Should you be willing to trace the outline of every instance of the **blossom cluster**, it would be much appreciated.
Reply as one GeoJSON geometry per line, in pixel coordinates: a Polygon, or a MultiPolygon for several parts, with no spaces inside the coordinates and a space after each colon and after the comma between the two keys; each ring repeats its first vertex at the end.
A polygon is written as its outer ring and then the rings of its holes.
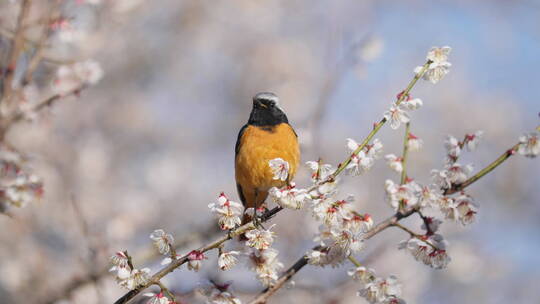
{"type": "Polygon", "coordinates": [[[110,259],[112,266],[109,271],[113,272],[114,270],[116,273],[116,278],[117,282],[120,286],[130,290],[132,290],[140,286],[148,283],[150,270],[149,268],[136,269],[131,265],[130,258],[126,252],[120,251],[113,255],[110,259]]]}
{"type": "Polygon", "coordinates": [[[346,166],[346,170],[350,175],[357,176],[368,171],[372,167],[374,163],[382,154],[382,150],[383,146],[379,139],[375,139],[372,144],[368,144],[360,151],[356,151],[360,146],[354,139],[348,138],[347,141],[347,147],[351,154],[351,158],[350,162],[346,166]]]}
{"type": "Polygon", "coordinates": [[[261,283],[265,286],[271,286],[278,278],[278,271],[283,268],[283,264],[277,259],[279,252],[275,248],[270,248],[274,240],[275,233],[271,231],[272,226],[268,229],[254,229],[249,231],[244,235],[247,239],[246,246],[250,248],[247,252],[247,254],[250,259],[251,265],[261,283]]]}
{"type": "Polygon", "coordinates": [[[410,122],[410,117],[407,111],[415,110],[421,107],[423,104],[422,100],[418,98],[413,98],[409,95],[406,96],[403,101],[399,102],[404,97],[400,97],[404,94],[403,92],[398,95],[398,102],[393,103],[389,109],[384,114],[384,118],[389,121],[391,129],[398,129],[401,124],[410,122]]]}
{"type": "Polygon", "coordinates": [[[103,71],[100,65],[96,61],[90,60],[85,60],[87,61],[78,62],[71,65],[63,65],[58,68],[53,84],[53,89],[55,93],[62,96],[70,93],[75,90],[81,89],[85,85],[95,85],[103,76],[103,71]]]}
{"type": "Polygon", "coordinates": [[[206,303],[211,304],[241,304],[240,299],[236,298],[230,290],[230,283],[222,284],[222,285],[212,282],[212,285],[202,288],[202,293],[207,299],[206,303]]]}
{"type": "MultiPolygon", "coordinates": [[[[426,58],[428,61],[428,67],[424,74],[422,75],[423,79],[429,81],[434,84],[438,82],[448,73],[451,66],[451,63],[448,62],[448,56],[451,51],[451,47],[445,46],[443,47],[433,47],[428,53],[426,58]]],[[[414,73],[418,74],[422,71],[423,67],[420,66],[415,68],[414,73]]]]}
{"type": "Polygon", "coordinates": [[[232,229],[241,224],[242,219],[241,218],[244,212],[244,208],[242,204],[229,200],[227,196],[222,192],[219,196],[217,202],[209,204],[208,206],[212,212],[217,216],[219,225],[222,230],[227,230],[232,229]]]}
{"type": "Polygon", "coordinates": [[[25,165],[25,161],[24,157],[14,150],[4,147],[0,147],[0,213],[7,212],[10,207],[24,207],[29,203],[38,199],[43,195],[43,185],[40,178],[31,172],[25,165]]]}
{"type": "Polygon", "coordinates": [[[400,298],[401,294],[401,284],[394,275],[386,278],[377,277],[373,269],[367,268],[363,266],[360,266],[348,271],[348,275],[352,277],[356,281],[362,284],[362,288],[358,291],[358,295],[365,298],[368,302],[373,304],[377,303],[392,304],[405,304],[405,301],[400,298]]]}

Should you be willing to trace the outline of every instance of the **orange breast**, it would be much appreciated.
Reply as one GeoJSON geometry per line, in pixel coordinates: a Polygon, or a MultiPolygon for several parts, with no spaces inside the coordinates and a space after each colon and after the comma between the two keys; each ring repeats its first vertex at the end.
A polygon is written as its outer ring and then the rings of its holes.
{"type": "MultiPolygon", "coordinates": [[[[281,158],[288,162],[290,166],[289,177],[291,181],[296,172],[300,159],[300,151],[296,135],[290,125],[283,123],[271,128],[263,127],[248,126],[245,130],[240,140],[240,148],[235,160],[235,168],[236,180],[241,186],[246,197],[246,206],[253,206],[252,196],[255,191],[259,193],[258,198],[261,198],[262,193],[266,199],[266,193],[268,189],[274,186],[279,187],[284,186],[287,182],[278,180],[273,180],[273,174],[269,166],[269,161],[276,158],[281,158]]],[[[256,199],[260,202],[263,200],[256,199]]]]}

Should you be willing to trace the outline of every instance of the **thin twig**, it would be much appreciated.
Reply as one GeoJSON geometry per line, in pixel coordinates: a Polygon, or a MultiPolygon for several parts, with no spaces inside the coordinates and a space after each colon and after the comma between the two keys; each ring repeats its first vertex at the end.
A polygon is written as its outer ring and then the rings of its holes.
{"type": "Polygon", "coordinates": [[[457,185],[453,185],[451,189],[447,189],[444,193],[446,195],[450,195],[461,191],[487,174],[503,163],[506,160],[510,157],[515,154],[520,144],[521,143],[517,143],[511,148],[505,152],[494,161],[483,169],[471,177],[461,184],[457,185]]]}
{"type": "MultiPolygon", "coordinates": [[[[380,122],[377,123],[372,131],[368,135],[365,139],[359,146],[338,168],[330,177],[334,178],[343,171],[346,167],[351,161],[354,155],[356,155],[370,142],[373,137],[380,129],[386,122],[387,120],[386,118],[382,118],[380,122]]],[[[432,62],[428,60],[423,66],[421,70],[414,77],[403,92],[399,96],[398,100],[396,101],[396,105],[398,105],[405,100],[414,86],[427,70],[429,66],[432,62]]]]}
{"type": "Polygon", "coordinates": [[[427,244],[436,250],[439,250],[439,248],[430,242],[428,241],[422,236],[416,233],[404,226],[399,223],[395,222],[394,226],[399,228],[410,234],[410,236],[415,238],[427,244]]]}
{"type": "Polygon", "coordinates": [[[410,123],[409,121],[406,125],[405,130],[405,134],[403,146],[402,161],[402,169],[400,183],[403,184],[405,183],[407,178],[406,167],[408,155],[408,146],[410,130],[410,123]]]}
{"type": "Polygon", "coordinates": [[[36,70],[44,55],[45,45],[50,36],[52,30],[50,24],[55,19],[55,15],[61,2],[56,2],[49,10],[48,17],[47,17],[43,26],[43,31],[38,42],[33,55],[30,60],[23,79],[23,86],[31,82],[33,77],[34,71],[36,70]]]}
{"type": "Polygon", "coordinates": [[[28,14],[30,8],[30,4],[31,0],[23,0],[20,7],[20,12],[18,16],[17,23],[13,39],[12,45],[9,51],[7,67],[3,81],[3,100],[7,101],[10,97],[12,90],[12,84],[13,78],[15,71],[17,59],[19,58],[22,47],[24,43],[24,30],[23,25],[26,18],[28,14]]]}

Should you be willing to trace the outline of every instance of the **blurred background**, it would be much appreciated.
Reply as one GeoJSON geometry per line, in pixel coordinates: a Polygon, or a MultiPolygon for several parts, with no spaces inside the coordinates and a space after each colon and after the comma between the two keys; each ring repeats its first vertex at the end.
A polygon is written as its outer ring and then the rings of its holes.
{"type": "MultiPolygon", "coordinates": [[[[417,181],[428,184],[430,169],[442,168],[445,154],[443,140],[448,133],[458,137],[482,129],[485,133],[477,152],[465,154],[464,161],[479,170],[517,142],[519,136],[538,126],[540,91],[535,87],[540,75],[540,1],[332,1],[219,1],[65,0],[64,12],[70,19],[69,35],[54,37],[51,47],[57,57],[70,62],[94,57],[106,73],[100,83],[83,91],[80,97],[64,99],[33,122],[20,124],[7,135],[10,142],[29,156],[33,171],[43,179],[45,192],[41,200],[12,211],[12,217],[0,216],[0,298],[2,303],[111,303],[124,293],[107,271],[109,255],[126,249],[135,256],[135,267],[150,267],[155,273],[160,267],[148,235],[155,229],[163,228],[183,244],[182,254],[218,236],[216,221],[207,207],[223,191],[238,201],[234,181],[233,152],[238,130],[247,121],[253,95],[261,91],[276,92],[302,143],[302,162],[319,158],[335,165],[347,156],[345,138],[363,139],[412,77],[414,67],[423,64],[429,47],[451,45],[452,71],[436,86],[422,80],[412,92],[424,101],[424,107],[412,114],[412,132],[424,140],[424,149],[411,155],[409,172],[417,181]]],[[[382,276],[395,275],[403,282],[403,298],[410,303],[531,303],[540,296],[540,243],[537,234],[540,230],[540,161],[515,156],[467,190],[480,204],[478,222],[464,228],[449,221],[442,226],[442,234],[449,240],[452,260],[447,270],[435,270],[415,261],[408,253],[396,250],[398,242],[408,237],[403,232],[391,228],[368,241],[365,251],[358,258],[382,276]]],[[[269,303],[365,303],[355,293],[360,286],[347,277],[348,264],[338,269],[306,267],[294,278],[295,286],[278,292],[269,303]]],[[[180,303],[204,303],[195,290],[212,278],[220,282],[232,280],[234,293],[246,302],[263,289],[243,264],[228,272],[217,271],[215,251],[196,274],[183,267],[165,278],[164,283],[179,295],[180,303]]],[[[384,200],[384,180],[398,178],[381,159],[367,175],[345,178],[339,195],[355,194],[357,210],[370,213],[376,223],[393,213],[384,200]]],[[[306,211],[285,211],[274,219],[280,258],[286,268],[311,247],[317,225],[306,211]]],[[[386,153],[401,154],[403,127],[396,131],[386,127],[378,135],[386,153]]],[[[1,0],[0,28],[13,28],[19,1],[1,0]]],[[[302,168],[295,181],[301,186],[308,185],[308,169],[302,168]]],[[[420,219],[412,217],[404,222],[419,232],[420,219]]]]}

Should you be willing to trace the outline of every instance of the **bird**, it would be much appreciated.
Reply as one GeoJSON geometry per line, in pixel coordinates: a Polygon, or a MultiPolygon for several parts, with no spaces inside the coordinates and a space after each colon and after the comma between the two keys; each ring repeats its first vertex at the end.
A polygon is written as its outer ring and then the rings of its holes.
{"type": "MultiPolygon", "coordinates": [[[[256,213],[268,196],[268,190],[273,187],[282,187],[289,184],[297,170],[300,159],[300,149],[296,132],[290,124],[286,115],[279,104],[279,98],[274,93],[264,92],[256,94],[253,98],[253,106],[248,121],[239,131],[235,147],[235,176],[238,194],[245,208],[254,208],[256,213]],[[269,160],[280,158],[289,163],[288,177],[285,181],[275,179],[269,165],[269,160]]],[[[251,220],[250,216],[244,215],[243,224],[251,220]]],[[[253,220],[257,220],[256,215],[253,220]]]]}

